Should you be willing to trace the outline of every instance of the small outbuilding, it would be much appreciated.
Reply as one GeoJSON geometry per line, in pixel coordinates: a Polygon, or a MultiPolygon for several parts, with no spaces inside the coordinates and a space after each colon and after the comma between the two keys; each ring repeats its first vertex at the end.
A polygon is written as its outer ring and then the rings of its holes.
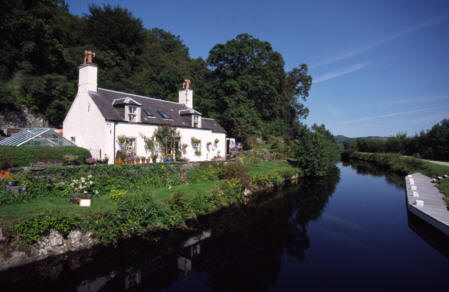
{"type": "Polygon", "coordinates": [[[57,131],[59,130],[52,128],[22,128],[18,132],[7,137],[0,141],[0,146],[49,146],[53,147],[62,146],[76,146],[66,139],[60,134],[57,131]]]}

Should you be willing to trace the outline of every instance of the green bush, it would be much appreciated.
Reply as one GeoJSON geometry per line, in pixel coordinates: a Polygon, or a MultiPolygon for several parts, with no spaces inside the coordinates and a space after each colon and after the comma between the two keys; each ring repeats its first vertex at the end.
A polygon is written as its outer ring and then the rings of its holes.
{"type": "Polygon", "coordinates": [[[86,158],[91,157],[90,152],[86,149],[78,147],[73,146],[55,147],[47,147],[25,146],[20,147],[10,146],[0,146],[0,160],[6,159],[11,165],[21,167],[30,165],[30,163],[41,160],[59,160],[64,162],[64,155],[72,154],[78,156],[77,161],[81,164],[86,158]]]}
{"type": "Polygon", "coordinates": [[[321,132],[313,132],[305,128],[299,137],[299,141],[292,146],[294,153],[296,162],[298,167],[301,168],[306,176],[324,176],[337,163],[340,158],[338,148],[334,141],[321,132]]]}
{"type": "Polygon", "coordinates": [[[30,218],[19,223],[14,226],[14,230],[19,238],[30,244],[37,242],[41,238],[49,234],[51,230],[59,231],[58,232],[65,236],[72,230],[76,229],[80,226],[79,222],[81,222],[79,218],[70,217],[60,214],[49,214],[47,215],[41,215],[34,217],[30,218]]]}
{"type": "Polygon", "coordinates": [[[185,193],[178,191],[173,194],[167,201],[168,205],[169,205],[170,209],[177,213],[178,213],[184,218],[189,218],[194,216],[195,214],[192,209],[190,200],[186,198],[185,193]]]}
{"type": "Polygon", "coordinates": [[[199,167],[200,168],[190,170],[188,174],[189,182],[194,183],[217,180],[223,175],[223,163],[216,164],[207,163],[203,164],[199,167]]]}
{"type": "Polygon", "coordinates": [[[239,179],[240,183],[244,188],[248,187],[251,181],[251,178],[248,173],[248,168],[245,164],[237,163],[231,163],[233,164],[228,164],[223,167],[223,178],[228,179],[236,178],[239,179]]]}

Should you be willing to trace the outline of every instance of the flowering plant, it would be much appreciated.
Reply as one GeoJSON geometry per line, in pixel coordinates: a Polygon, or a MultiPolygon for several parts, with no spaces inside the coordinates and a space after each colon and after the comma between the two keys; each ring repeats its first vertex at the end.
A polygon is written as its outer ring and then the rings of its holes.
{"type": "Polygon", "coordinates": [[[94,183],[92,179],[92,175],[88,175],[87,178],[83,177],[79,179],[75,179],[67,186],[69,193],[77,193],[81,194],[82,197],[90,197],[99,193],[98,190],[94,190],[94,183]]]}
{"type": "Polygon", "coordinates": [[[86,158],[85,161],[86,164],[91,165],[95,164],[96,161],[95,158],[89,157],[91,158],[86,158]]]}
{"type": "Polygon", "coordinates": [[[66,154],[68,155],[64,155],[64,158],[68,164],[72,164],[73,163],[78,159],[78,155],[70,154],[66,154]]]}

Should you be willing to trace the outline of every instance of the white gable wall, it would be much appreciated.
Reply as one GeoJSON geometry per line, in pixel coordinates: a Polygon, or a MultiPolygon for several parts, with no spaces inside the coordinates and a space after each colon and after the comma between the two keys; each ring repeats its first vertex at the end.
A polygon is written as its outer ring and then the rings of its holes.
{"type": "Polygon", "coordinates": [[[79,91],[73,102],[71,107],[63,123],[63,136],[70,141],[72,141],[71,137],[75,137],[75,143],[77,146],[85,148],[89,150],[94,158],[104,158],[105,144],[105,120],[95,103],[87,93],[83,91],[79,91]]]}

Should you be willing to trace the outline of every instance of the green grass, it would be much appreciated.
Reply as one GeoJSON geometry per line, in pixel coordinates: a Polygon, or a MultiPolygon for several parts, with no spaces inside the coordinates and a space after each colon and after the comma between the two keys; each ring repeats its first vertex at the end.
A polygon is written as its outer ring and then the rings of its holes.
{"type": "Polygon", "coordinates": [[[49,197],[45,198],[40,198],[30,201],[18,204],[2,206],[0,209],[0,224],[3,226],[13,224],[36,215],[48,213],[49,210],[59,211],[67,215],[73,215],[88,216],[93,214],[115,209],[116,207],[116,202],[112,200],[107,196],[103,195],[95,198],[90,208],[82,208],[77,205],[69,203],[67,198],[53,198],[49,197]]]}
{"type": "Polygon", "coordinates": [[[444,179],[438,186],[438,188],[445,194],[446,198],[446,202],[449,208],[449,179],[444,179]]]}
{"type": "Polygon", "coordinates": [[[432,177],[440,176],[445,174],[449,174],[449,166],[446,166],[433,163],[425,161],[422,161],[422,166],[412,170],[410,173],[414,172],[413,171],[422,173],[423,174],[427,176],[432,177]]]}
{"type": "Polygon", "coordinates": [[[266,161],[263,161],[258,164],[250,165],[249,166],[249,173],[250,175],[261,174],[270,173],[277,170],[288,169],[295,169],[288,162],[284,161],[274,161],[270,162],[266,161]]]}
{"type": "Polygon", "coordinates": [[[253,146],[252,149],[259,150],[270,150],[272,146],[274,143],[272,142],[270,143],[262,144],[258,144],[253,146]]]}
{"type": "Polygon", "coordinates": [[[164,188],[149,190],[154,196],[155,200],[165,200],[169,198],[169,197],[176,192],[183,192],[189,199],[199,192],[204,192],[212,189],[218,182],[218,180],[213,180],[215,181],[210,181],[202,183],[186,184],[175,186],[170,189],[168,188],[164,188]]]}
{"type": "MultiPolygon", "coordinates": [[[[70,228],[67,222],[61,223],[59,220],[66,218],[73,220],[80,220],[75,218],[81,218],[85,227],[92,223],[99,228],[96,232],[102,236],[110,236],[115,239],[118,235],[114,233],[121,229],[114,225],[118,222],[111,223],[111,214],[119,213],[124,211],[119,207],[123,202],[119,203],[111,198],[110,192],[106,192],[94,197],[91,208],[84,208],[74,204],[69,203],[65,196],[53,197],[50,195],[37,198],[32,200],[14,204],[0,206],[0,226],[6,230],[16,230],[19,223],[23,228],[22,233],[27,234],[27,240],[34,240],[34,236],[41,234],[38,226],[47,226],[51,222],[70,228]],[[42,218],[34,226],[27,223],[37,218],[42,218]],[[57,218],[55,223],[50,219],[46,219],[45,215],[51,215],[51,218],[57,218]],[[111,224],[116,227],[107,227],[111,224]]],[[[195,198],[197,193],[208,194],[221,182],[216,176],[208,176],[202,173],[195,180],[188,184],[177,185],[170,187],[155,187],[154,184],[128,184],[127,195],[131,198],[136,195],[153,197],[156,201],[168,203],[174,193],[183,193],[186,199],[191,199],[195,198]]],[[[293,168],[288,162],[282,161],[253,161],[247,164],[250,176],[267,174],[282,173],[285,169],[289,173],[297,173],[297,169],[293,168]]],[[[213,170],[203,169],[199,171],[208,173],[213,170]]],[[[132,228],[125,225],[125,229],[131,232],[132,228]]],[[[164,215],[159,214],[162,219],[164,215]]],[[[169,216],[170,220],[175,220],[169,216]]],[[[109,178],[114,178],[114,175],[109,178]]]]}

